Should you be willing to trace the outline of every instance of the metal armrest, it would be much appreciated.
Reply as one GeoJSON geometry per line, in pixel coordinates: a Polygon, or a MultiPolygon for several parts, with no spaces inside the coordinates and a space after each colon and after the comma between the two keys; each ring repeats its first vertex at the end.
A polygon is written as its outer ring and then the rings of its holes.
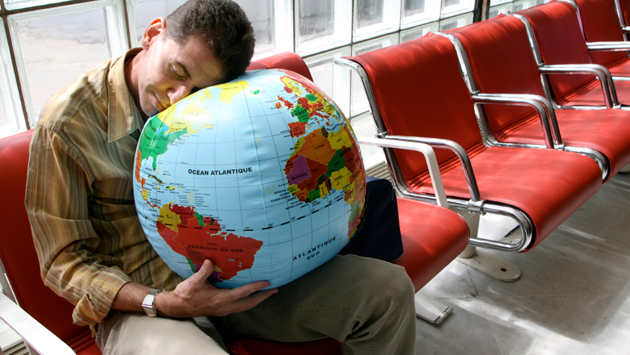
{"type": "Polygon", "coordinates": [[[600,82],[604,96],[604,100],[607,108],[611,108],[618,105],[618,100],[611,73],[606,67],[596,64],[564,64],[560,65],[545,65],[539,68],[540,71],[545,74],[593,74],[600,82]]]}
{"type": "MultiPolygon", "coordinates": [[[[550,102],[545,98],[539,95],[523,94],[497,94],[477,93],[472,96],[474,104],[497,104],[527,106],[534,108],[540,117],[545,143],[548,148],[562,148],[562,141],[559,128],[554,111],[550,102]]],[[[501,144],[509,146],[511,144],[501,144]]]]}
{"type": "MultiPolygon", "coordinates": [[[[480,194],[469,157],[464,148],[456,142],[444,139],[390,135],[382,134],[377,138],[358,138],[359,142],[386,148],[413,150],[419,151],[425,154],[434,190],[439,201],[439,193],[444,191],[438,164],[431,147],[452,150],[460,160],[471,196],[471,206],[477,204],[481,204],[480,194]]],[[[410,195],[414,195],[407,190],[405,194],[410,195]]],[[[398,183],[399,179],[395,177],[398,183]]]]}
{"type": "Polygon", "coordinates": [[[75,353],[71,348],[42,325],[33,318],[26,312],[2,293],[0,293],[0,318],[19,335],[20,335],[29,346],[38,353],[44,355],[48,354],[53,355],[70,355],[75,353]]]}
{"type": "MultiPolygon", "coordinates": [[[[630,42],[620,41],[603,41],[599,42],[588,42],[586,43],[588,50],[593,51],[630,51],[630,42]]],[[[623,31],[628,31],[629,27],[625,27],[623,31]]]]}
{"type": "MultiPolygon", "coordinates": [[[[397,136],[380,134],[378,138],[358,138],[359,143],[373,145],[385,148],[417,150],[425,154],[438,204],[444,207],[439,201],[444,190],[439,170],[432,147],[448,149],[455,152],[461,163],[472,198],[466,202],[454,198],[452,207],[459,209],[464,209],[472,213],[493,213],[508,216],[515,220],[523,230],[523,238],[516,243],[492,240],[481,238],[471,238],[470,243],[471,245],[518,252],[530,245],[533,237],[533,226],[529,217],[517,209],[486,202],[480,199],[479,191],[469,158],[463,147],[452,141],[441,139],[419,137],[397,136]]],[[[400,188],[400,179],[394,176],[397,187],[404,197],[415,199],[426,199],[430,197],[408,191],[404,182],[405,189],[400,188]]]]}
{"type": "Polygon", "coordinates": [[[440,206],[448,208],[448,204],[445,191],[443,184],[439,167],[435,153],[431,147],[427,144],[415,142],[395,140],[394,139],[382,138],[358,137],[359,144],[373,145],[383,148],[383,147],[410,150],[414,150],[420,152],[424,155],[428,168],[433,188],[436,196],[437,204],[440,206]]]}

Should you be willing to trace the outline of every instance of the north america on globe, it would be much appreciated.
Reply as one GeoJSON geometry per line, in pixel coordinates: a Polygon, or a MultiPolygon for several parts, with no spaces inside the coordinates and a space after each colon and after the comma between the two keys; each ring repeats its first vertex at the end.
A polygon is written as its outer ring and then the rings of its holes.
{"type": "Polygon", "coordinates": [[[277,70],[261,70],[247,73],[234,81],[204,89],[188,97],[148,120],[140,138],[136,154],[134,176],[134,198],[143,230],[156,251],[171,269],[185,278],[198,270],[205,259],[211,259],[216,267],[209,281],[219,287],[232,288],[259,280],[268,280],[273,288],[285,284],[316,268],[336,255],[354,235],[361,220],[365,194],[365,173],[358,145],[351,127],[337,106],[310,81],[292,72],[277,70]]]}

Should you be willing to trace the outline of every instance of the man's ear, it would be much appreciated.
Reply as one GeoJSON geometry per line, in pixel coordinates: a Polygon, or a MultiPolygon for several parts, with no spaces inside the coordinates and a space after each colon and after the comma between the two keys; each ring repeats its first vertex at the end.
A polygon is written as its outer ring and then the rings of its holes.
{"type": "Polygon", "coordinates": [[[150,46],[156,39],[160,38],[160,35],[163,35],[166,28],[166,19],[162,17],[154,19],[145,30],[145,31],[141,40],[141,45],[143,49],[147,50],[150,46]]]}

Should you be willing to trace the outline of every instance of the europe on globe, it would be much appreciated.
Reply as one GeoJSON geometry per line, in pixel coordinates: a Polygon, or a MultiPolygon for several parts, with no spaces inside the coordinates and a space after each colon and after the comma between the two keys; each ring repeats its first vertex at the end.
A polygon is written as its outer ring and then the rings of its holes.
{"type": "Polygon", "coordinates": [[[186,279],[197,271],[205,259],[212,259],[216,269],[209,279],[217,287],[232,288],[260,280],[268,280],[272,287],[279,287],[313,270],[335,256],[353,238],[361,219],[365,197],[365,172],[356,138],[344,115],[334,103],[308,79],[289,71],[265,69],[249,72],[230,82],[200,90],[148,120],[140,137],[135,159],[134,180],[134,198],[139,218],[144,231],[155,250],[172,270],[186,279]]]}

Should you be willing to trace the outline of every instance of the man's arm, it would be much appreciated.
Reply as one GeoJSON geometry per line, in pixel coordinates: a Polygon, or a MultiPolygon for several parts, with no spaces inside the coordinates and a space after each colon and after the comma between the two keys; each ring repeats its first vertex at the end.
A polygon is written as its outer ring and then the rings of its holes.
{"type": "MultiPolygon", "coordinates": [[[[214,270],[214,264],[209,260],[205,260],[200,270],[178,285],[174,290],[158,293],[155,300],[155,305],[160,316],[180,318],[199,316],[222,316],[251,309],[261,302],[277,292],[277,288],[258,292],[271,284],[266,281],[259,281],[233,289],[219,289],[211,285],[207,280],[214,270]]],[[[143,312],[141,305],[144,298],[153,288],[134,282],[129,282],[122,287],[115,298],[112,308],[119,311],[128,312],[143,312]]]]}
{"type": "MultiPolygon", "coordinates": [[[[38,128],[34,134],[29,165],[29,176],[27,186],[26,207],[32,227],[35,246],[40,260],[44,282],[58,294],[76,305],[73,317],[76,324],[98,324],[113,309],[130,312],[142,312],[141,302],[152,288],[135,282],[119,268],[106,266],[95,251],[99,244],[106,242],[98,236],[88,218],[90,182],[84,167],[79,163],[82,159],[71,156],[79,150],[48,129],[38,128]]],[[[252,308],[275,292],[271,290],[252,294],[270,285],[266,282],[258,282],[231,290],[216,289],[207,280],[215,267],[208,259],[197,273],[177,286],[173,291],[160,293],[156,298],[156,307],[161,315],[170,317],[219,316],[252,308]]]]}
{"type": "Polygon", "coordinates": [[[34,132],[31,144],[25,204],[33,234],[34,245],[39,259],[43,282],[56,293],[75,305],[73,320],[77,325],[91,325],[100,322],[109,312],[110,307],[116,294],[123,285],[131,281],[130,277],[118,267],[105,266],[97,251],[103,241],[99,238],[89,217],[89,203],[91,188],[91,180],[76,147],[56,133],[49,129],[38,126],[34,132]]]}

